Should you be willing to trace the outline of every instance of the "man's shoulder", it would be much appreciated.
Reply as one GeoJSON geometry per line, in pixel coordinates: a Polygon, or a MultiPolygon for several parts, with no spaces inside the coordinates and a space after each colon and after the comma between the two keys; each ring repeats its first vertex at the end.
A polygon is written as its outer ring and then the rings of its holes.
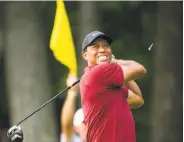
{"type": "Polygon", "coordinates": [[[118,70],[118,66],[119,68],[121,67],[117,64],[113,63],[102,63],[104,64],[99,64],[92,67],[90,67],[86,68],[86,70],[83,75],[82,74],[81,80],[84,80],[88,77],[86,76],[90,76],[90,78],[94,76],[100,76],[106,72],[111,71],[109,72],[114,72],[117,68],[118,70]]]}
{"type": "Polygon", "coordinates": [[[104,64],[99,64],[95,66],[90,70],[91,72],[92,73],[93,72],[100,71],[104,72],[102,71],[109,69],[114,69],[118,67],[120,65],[113,63],[102,63],[104,64]]]}

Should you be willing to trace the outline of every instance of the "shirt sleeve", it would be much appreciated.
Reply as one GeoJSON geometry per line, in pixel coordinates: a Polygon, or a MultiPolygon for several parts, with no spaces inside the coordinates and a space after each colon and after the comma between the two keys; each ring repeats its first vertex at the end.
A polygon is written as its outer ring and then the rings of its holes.
{"type": "Polygon", "coordinates": [[[128,97],[128,88],[124,86],[122,86],[122,88],[124,93],[123,93],[127,99],[128,97]]]}
{"type": "Polygon", "coordinates": [[[98,86],[103,86],[108,87],[113,85],[117,86],[122,87],[124,83],[124,77],[123,72],[121,68],[118,64],[105,63],[103,64],[97,65],[91,69],[90,73],[88,75],[88,85],[92,85],[93,87],[98,86]]]}

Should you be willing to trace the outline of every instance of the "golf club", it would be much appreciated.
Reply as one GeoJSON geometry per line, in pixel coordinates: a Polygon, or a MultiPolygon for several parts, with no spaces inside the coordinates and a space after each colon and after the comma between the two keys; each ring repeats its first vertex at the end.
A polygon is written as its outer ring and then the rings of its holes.
{"type": "Polygon", "coordinates": [[[19,125],[30,117],[37,112],[47,105],[52,101],[62,94],[64,93],[74,86],[81,81],[79,80],[81,79],[78,80],[71,85],[60,92],[52,98],[46,102],[37,109],[34,111],[29,115],[23,119],[15,125],[10,128],[7,133],[8,138],[12,141],[10,142],[22,142],[23,140],[23,132],[20,126],[19,125]]]}

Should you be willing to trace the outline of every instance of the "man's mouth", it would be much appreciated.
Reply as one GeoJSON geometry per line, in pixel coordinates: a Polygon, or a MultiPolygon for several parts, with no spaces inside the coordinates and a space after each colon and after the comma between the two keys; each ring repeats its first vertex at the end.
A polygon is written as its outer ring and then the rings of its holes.
{"type": "Polygon", "coordinates": [[[108,59],[108,57],[104,55],[102,56],[100,56],[98,57],[99,61],[107,61],[108,59]]]}

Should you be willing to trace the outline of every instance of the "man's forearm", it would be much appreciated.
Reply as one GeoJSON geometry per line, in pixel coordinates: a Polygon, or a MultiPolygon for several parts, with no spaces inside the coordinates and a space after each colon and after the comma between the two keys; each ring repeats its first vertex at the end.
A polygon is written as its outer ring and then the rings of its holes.
{"type": "Polygon", "coordinates": [[[145,76],[146,70],[143,65],[142,65],[137,62],[130,60],[116,60],[117,64],[119,64],[121,67],[124,73],[124,80],[126,81],[135,80],[142,77],[144,74],[145,76]]]}
{"type": "Polygon", "coordinates": [[[131,81],[129,81],[125,83],[125,86],[134,93],[142,98],[142,93],[139,87],[135,81],[133,80],[131,81]]]}
{"type": "Polygon", "coordinates": [[[61,122],[62,131],[64,138],[65,136],[66,142],[70,142],[73,134],[73,119],[75,110],[76,100],[77,91],[73,90],[69,90],[67,94],[67,97],[65,101],[62,109],[61,122]]]}
{"type": "Polygon", "coordinates": [[[142,93],[139,87],[135,81],[128,81],[130,82],[126,82],[125,84],[129,90],[129,92],[128,96],[127,101],[131,108],[131,109],[135,109],[139,108],[144,104],[144,100],[142,96],[142,93]]]}

